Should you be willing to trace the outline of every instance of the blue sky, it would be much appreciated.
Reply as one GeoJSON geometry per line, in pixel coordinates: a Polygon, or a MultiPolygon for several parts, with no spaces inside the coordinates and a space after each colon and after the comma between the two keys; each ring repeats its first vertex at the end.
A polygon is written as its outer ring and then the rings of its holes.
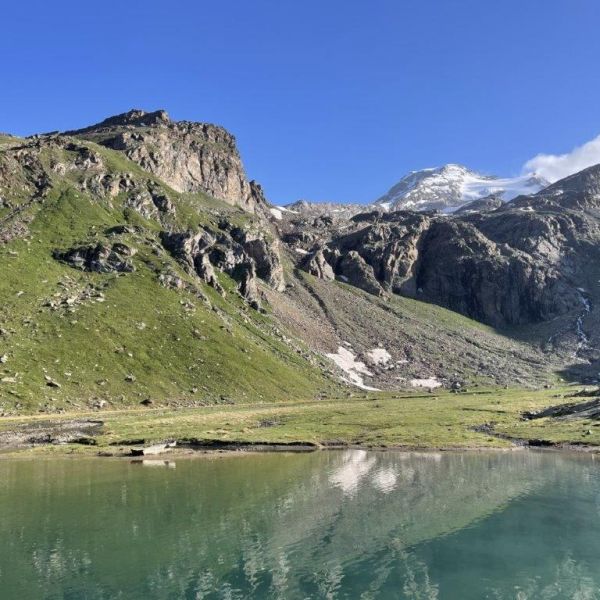
{"type": "Polygon", "coordinates": [[[283,203],[299,199],[366,202],[378,197],[407,171],[454,161],[501,175],[519,174],[525,162],[539,153],[565,153],[600,134],[600,35],[600,3],[596,0],[246,0],[99,1],[33,0],[3,2],[0,42],[0,130],[22,134],[87,125],[129,108],[166,109],[173,118],[221,123],[236,135],[249,176],[262,182],[271,201],[283,203]]]}

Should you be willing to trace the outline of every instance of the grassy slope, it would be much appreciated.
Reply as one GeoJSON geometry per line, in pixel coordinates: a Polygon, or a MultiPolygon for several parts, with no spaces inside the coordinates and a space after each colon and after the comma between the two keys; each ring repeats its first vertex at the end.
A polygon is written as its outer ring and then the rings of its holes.
{"type": "MultiPolygon", "coordinates": [[[[105,424],[97,446],[55,446],[58,452],[70,452],[127,451],[127,446],[118,448],[129,440],[143,439],[146,444],[171,439],[195,438],[201,440],[249,442],[346,444],[377,447],[440,448],[511,447],[511,441],[475,431],[474,427],[492,423],[496,432],[515,438],[546,440],[550,442],[600,445],[600,425],[586,420],[561,421],[546,419],[535,421],[522,421],[522,412],[570,401],[566,396],[573,388],[534,391],[489,389],[474,393],[429,395],[380,393],[352,399],[290,402],[265,406],[251,405],[170,410],[159,409],[96,413],[89,413],[95,418],[101,417],[105,424]]],[[[50,416],[6,418],[0,422],[0,431],[51,420],[50,416]]]]}
{"type": "MultiPolygon", "coordinates": [[[[8,357],[0,367],[0,392],[0,411],[34,411],[42,409],[86,408],[101,399],[116,405],[131,405],[147,398],[160,402],[196,404],[226,401],[279,401],[289,398],[308,398],[338,388],[294,350],[270,333],[266,317],[249,309],[233,290],[225,299],[185,275],[167,253],[158,251],[158,224],[122,207],[119,197],[111,203],[96,201],[66,185],[51,192],[42,207],[34,204],[30,210],[36,214],[27,240],[15,240],[0,249],[0,301],[3,308],[0,318],[0,354],[8,357]],[[144,232],[121,239],[138,249],[135,273],[124,275],[85,273],[53,260],[52,250],[103,240],[105,228],[129,222],[144,226],[144,232]],[[210,299],[211,307],[190,292],[160,287],[156,273],[167,266],[191,281],[210,299]],[[87,288],[103,294],[104,302],[88,299],[70,308],[50,309],[46,303],[58,296],[75,296],[87,288]],[[62,385],[58,388],[46,386],[45,374],[62,385]],[[132,374],[136,381],[125,381],[132,374]]],[[[246,217],[237,210],[202,196],[177,196],[177,227],[183,228],[214,223],[220,214],[225,214],[241,223],[246,217]]],[[[125,170],[138,173],[137,167],[116,153],[101,148],[111,170],[125,170]]],[[[223,277],[223,285],[231,290],[234,285],[223,277]]]]}

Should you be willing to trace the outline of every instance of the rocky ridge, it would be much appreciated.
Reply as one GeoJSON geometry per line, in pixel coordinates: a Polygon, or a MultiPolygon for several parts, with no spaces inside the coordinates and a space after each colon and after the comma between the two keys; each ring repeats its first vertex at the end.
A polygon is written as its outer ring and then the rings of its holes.
{"type": "Polygon", "coordinates": [[[521,196],[506,204],[493,197],[476,201],[473,205],[452,215],[428,212],[398,211],[392,212],[370,211],[349,216],[341,224],[328,218],[287,214],[279,225],[283,240],[296,251],[300,268],[316,277],[349,283],[377,296],[396,294],[437,304],[501,329],[545,325],[553,332],[547,337],[551,344],[560,344],[562,340],[573,349],[577,359],[593,364],[599,357],[600,340],[594,333],[596,318],[594,307],[600,300],[596,265],[600,254],[600,226],[598,209],[600,166],[593,167],[530,196],[521,196]]]}

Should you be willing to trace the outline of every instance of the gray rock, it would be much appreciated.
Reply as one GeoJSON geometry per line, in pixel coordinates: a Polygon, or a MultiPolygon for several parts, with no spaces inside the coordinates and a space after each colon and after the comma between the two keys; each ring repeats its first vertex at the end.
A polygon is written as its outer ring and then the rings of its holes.
{"type": "Polygon", "coordinates": [[[259,204],[264,203],[264,195],[259,185],[247,179],[236,145],[236,139],[222,127],[203,123],[171,121],[164,110],[148,113],[141,110],[132,110],[126,113],[109,118],[98,124],[81,130],[68,132],[68,134],[92,141],[121,152],[145,170],[157,176],[178,192],[205,192],[230,204],[239,206],[253,213],[259,204]]]}
{"type": "Polygon", "coordinates": [[[383,289],[376,278],[372,268],[361,256],[357,251],[352,250],[342,257],[337,266],[337,274],[347,282],[374,295],[383,295],[383,289]]]}
{"type": "Polygon", "coordinates": [[[54,379],[47,375],[45,375],[44,378],[47,386],[55,388],[61,388],[61,385],[56,381],[54,379]]]}
{"type": "Polygon", "coordinates": [[[135,255],[136,250],[122,243],[107,244],[99,243],[94,246],[84,246],[76,247],[66,251],[54,251],[54,258],[75,268],[86,271],[91,271],[105,273],[111,273],[120,272],[124,273],[133,272],[135,268],[130,259],[135,255]]]}
{"type": "Polygon", "coordinates": [[[335,274],[333,268],[327,261],[324,254],[323,249],[319,249],[308,257],[304,265],[304,269],[310,274],[321,279],[330,281],[335,279],[335,274]]]}

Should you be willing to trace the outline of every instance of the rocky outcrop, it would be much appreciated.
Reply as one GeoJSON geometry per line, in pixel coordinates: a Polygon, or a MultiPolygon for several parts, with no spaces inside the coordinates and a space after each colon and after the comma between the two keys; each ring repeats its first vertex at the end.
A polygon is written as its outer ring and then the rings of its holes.
{"type": "Polygon", "coordinates": [[[385,291],[413,295],[416,291],[415,274],[414,267],[419,257],[422,233],[430,226],[431,217],[417,213],[406,212],[383,215],[376,213],[368,213],[354,217],[352,221],[357,230],[334,239],[330,246],[342,257],[350,251],[357,250],[363,259],[372,267],[374,276],[385,291]]]}
{"type": "Polygon", "coordinates": [[[242,296],[249,304],[253,308],[257,310],[260,309],[260,298],[257,285],[256,264],[251,258],[250,260],[245,260],[237,264],[232,273],[232,275],[239,283],[239,289],[242,296]]]}
{"type": "Polygon", "coordinates": [[[458,221],[435,221],[426,233],[422,243],[422,253],[416,268],[417,297],[445,306],[466,315],[495,326],[511,325],[543,321],[568,312],[578,306],[576,291],[568,282],[560,271],[552,267],[549,263],[506,245],[498,245],[471,224],[458,221]]]}
{"type": "Polygon", "coordinates": [[[97,272],[102,273],[127,273],[132,272],[136,269],[131,261],[131,257],[135,256],[136,250],[122,243],[117,242],[111,245],[102,243],[97,244],[93,246],[82,246],[70,249],[66,251],[55,251],[54,256],[56,259],[80,270],[97,272]]]}
{"type": "Polygon", "coordinates": [[[213,266],[210,260],[209,255],[205,253],[202,253],[194,259],[194,264],[196,272],[201,279],[216,290],[223,295],[224,291],[220,283],[219,282],[213,266]]]}
{"type": "Polygon", "coordinates": [[[363,258],[357,251],[352,250],[342,256],[337,265],[337,270],[339,274],[339,278],[346,282],[375,295],[382,295],[383,290],[376,278],[372,267],[363,258]]]}
{"type": "Polygon", "coordinates": [[[209,124],[184,121],[178,122],[171,121],[165,111],[148,112],[133,110],[81,130],[67,132],[71,135],[90,140],[123,153],[142,168],[160,178],[177,192],[205,192],[218,199],[254,212],[259,204],[264,203],[264,196],[261,188],[255,181],[248,181],[244,171],[234,136],[221,127],[209,124]]]}
{"type": "Polygon", "coordinates": [[[223,229],[216,232],[201,230],[197,232],[162,232],[161,237],[164,246],[190,273],[194,273],[204,281],[222,293],[223,289],[218,280],[215,269],[225,272],[238,282],[238,288],[240,293],[253,308],[260,309],[260,297],[256,279],[260,279],[277,291],[281,291],[285,286],[277,242],[267,240],[264,233],[257,230],[246,230],[223,223],[223,229]]]}
{"type": "MultiPolygon", "coordinates": [[[[600,398],[596,397],[591,400],[557,405],[549,407],[537,412],[527,412],[523,415],[525,419],[532,420],[543,418],[554,418],[567,420],[574,419],[581,419],[600,420],[600,398]]],[[[594,395],[598,395],[597,389],[594,395]]]]}
{"type": "MultiPolygon", "coordinates": [[[[31,202],[42,201],[56,184],[63,185],[67,183],[73,190],[88,193],[96,200],[108,201],[109,205],[119,195],[123,196],[125,206],[134,210],[145,218],[161,220],[165,217],[175,215],[175,207],[165,188],[149,176],[145,178],[132,173],[116,171],[108,165],[104,157],[89,144],[66,136],[53,134],[29,138],[22,143],[4,150],[0,156],[0,189],[10,190],[11,195],[17,199],[15,211],[23,207],[22,199],[27,198],[31,202]]],[[[7,206],[12,203],[7,199],[7,206]]]]}
{"type": "Polygon", "coordinates": [[[280,258],[280,244],[278,239],[257,229],[229,228],[227,224],[224,224],[226,230],[228,230],[233,240],[241,246],[248,257],[252,259],[256,267],[256,275],[277,291],[283,291],[285,288],[285,283],[283,271],[280,258]]]}
{"type": "Polygon", "coordinates": [[[41,152],[42,146],[40,140],[33,140],[4,150],[0,155],[0,192],[6,205],[11,205],[11,198],[43,198],[51,188],[51,173],[42,160],[41,152]]]}
{"type": "MultiPolygon", "coordinates": [[[[290,204],[286,205],[285,208],[291,215],[299,215],[304,218],[311,218],[316,219],[322,217],[326,217],[338,221],[350,218],[365,211],[365,205],[355,204],[348,204],[321,202],[312,202],[305,200],[300,200],[290,204]]],[[[371,206],[371,210],[379,207],[371,206]]]]}
{"type": "Polygon", "coordinates": [[[493,211],[503,206],[504,202],[500,197],[492,194],[483,198],[475,200],[466,204],[455,211],[455,214],[459,215],[493,211]]]}
{"type": "Polygon", "coordinates": [[[320,248],[307,258],[304,265],[304,269],[310,274],[320,279],[330,281],[335,279],[335,273],[332,267],[326,259],[322,248],[320,248]]]}

